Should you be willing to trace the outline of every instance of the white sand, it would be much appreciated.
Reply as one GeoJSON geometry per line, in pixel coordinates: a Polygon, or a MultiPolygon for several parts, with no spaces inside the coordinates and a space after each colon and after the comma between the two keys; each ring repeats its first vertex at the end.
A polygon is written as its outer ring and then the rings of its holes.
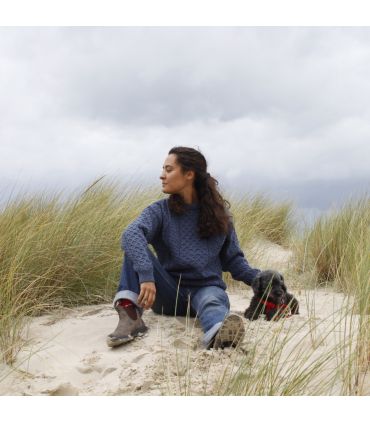
{"type": "MultiPolygon", "coordinates": [[[[286,344],[281,359],[287,367],[281,370],[280,378],[289,377],[290,361],[296,362],[306,354],[302,369],[322,356],[345,336],[346,326],[341,309],[344,303],[343,295],[327,291],[291,290],[300,302],[300,314],[280,322],[267,322],[263,319],[253,322],[245,321],[247,334],[239,351],[228,349],[218,351],[204,350],[200,343],[202,332],[195,319],[179,318],[155,315],[151,310],[144,313],[144,321],[151,330],[143,337],[123,346],[112,349],[105,344],[106,335],[113,331],[118,321],[116,313],[111,304],[80,307],[61,314],[46,315],[31,320],[26,336],[28,343],[18,356],[13,369],[4,365],[0,366],[0,395],[137,395],[222,394],[229,376],[235,372],[240,363],[255,369],[264,360],[271,360],[268,355],[272,337],[279,333],[278,341],[286,344]],[[252,349],[257,347],[257,354],[251,354],[252,349]]],[[[229,292],[232,311],[242,315],[250,300],[252,292],[241,284],[242,289],[229,292]]],[[[338,365],[338,355],[327,363],[320,374],[325,381],[338,365]]],[[[334,385],[326,388],[325,394],[340,394],[341,385],[339,379],[334,385]]],[[[306,391],[310,393],[310,383],[306,391]]]]}

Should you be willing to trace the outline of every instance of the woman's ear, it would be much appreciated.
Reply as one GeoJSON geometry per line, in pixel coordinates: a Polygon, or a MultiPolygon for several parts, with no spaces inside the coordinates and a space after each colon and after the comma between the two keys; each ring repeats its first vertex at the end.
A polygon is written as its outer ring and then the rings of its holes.
{"type": "Polygon", "coordinates": [[[194,170],[190,170],[185,173],[185,177],[189,180],[193,180],[194,182],[195,178],[195,172],[194,170]]]}

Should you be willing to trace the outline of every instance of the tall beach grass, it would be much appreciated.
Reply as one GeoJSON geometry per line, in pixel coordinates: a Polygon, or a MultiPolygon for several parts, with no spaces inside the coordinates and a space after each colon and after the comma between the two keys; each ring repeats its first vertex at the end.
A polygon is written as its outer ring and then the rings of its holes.
{"type": "Polygon", "coordinates": [[[340,209],[318,219],[312,228],[306,231],[300,241],[295,244],[296,270],[302,273],[309,271],[316,286],[328,286],[337,291],[343,292],[354,300],[354,312],[358,317],[358,336],[356,340],[355,359],[351,364],[356,375],[357,382],[364,373],[370,372],[370,198],[366,195],[359,199],[350,201],[340,209]]]}
{"type": "MultiPolygon", "coordinates": [[[[110,301],[117,287],[122,260],[122,252],[120,246],[121,234],[126,227],[147,205],[163,196],[159,190],[135,186],[125,187],[116,182],[107,182],[100,178],[80,192],[62,201],[60,193],[51,198],[43,195],[30,198],[18,198],[8,202],[7,206],[0,212],[0,341],[1,359],[8,363],[12,363],[22,345],[22,330],[28,318],[59,307],[70,307],[110,301]]],[[[243,243],[249,241],[251,237],[262,236],[282,242],[287,239],[290,215],[288,206],[275,204],[261,197],[241,200],[234,206],[233,210],[243,243]]]]}
{"type": "Polygon", "coordinates": [[[94,183],[80,193],[62,202],[57,194],[52,198],[40,196],[25,200],[21,198],[7,205],[0,215],[0,347],[3,360],[11,364],[22,344],[22,329],[27,318],[60,307],[72,307],[78,305],[105,302],[111,299],[118,280],[122,255],[120,248],[120,237],[123,229],[152,198],[153,192],[143,190],[139,187],[128,190],[119,187],[113,183],[94,183]]]}
{"type": "Polygon", "coordinates": [[[359,200],[349,202],[340,209],[317,219],[313,227],[305,232],[300,243],[296,244],[297,270],[303,272],[309,269],[315,269],[317,283],[332,286],[336,289],[352,295],[358,288],[360,282],[356,279],[357,274],[362,279],[370,269],[369,259],[370,249],[370,199],[365,197],[359,200]]]}
{"type": "MultiPolygon", "coordinates": [[[[213,353],[190,350],[175,355],[177,380],[174,387],[169,380],[167,394],[186,395],[195,393],[209,395],[361,395],[364,391],[364,378],[369,372],[370,351],[369,318],[369,201],[366,197],[358,202],[352,202],[330,216],[320,218],[313,227],[298,238],[295,229],[292,204],[273,202],[263,195],[229,198],[241,247],[248,249],[259,239],[288,248],[294,248],[295,268],[288,276],[289,281],[300,280],[314,282],[312,288],[329,287],[344,294],[341,307],[319,324],[315,309],[314,290],[306,292],[306,315],[297,325],[291,325],[289,319],[272,325],[264,321],[248,322],[245,351],[224,352],[224,372],[215,381],[212,368],[213,353]],[[197,360],[203,360],[205,381],[203,392],[192,392],[192,367],[197,360]],[[322,348],[337,335],[330,348],[322,348]]],[[[99,180],[63,201],[59,195],[48,197],[19,198],[11,201],[0,212],[0,344],[1,360],[9,364],[14,363],[24,343],[24,329],[32,316],[60,308],[110,302],[117,287],[122,261],[120,237],[127,225],[150,203],[162,197],[160,190],[132,186],[124,187],[117,183],[99,180]]],[[[229,276],[224,277],[231,289],[234,283],[229,276]]]]}
{"type": "Polygon", "coordinates": [[[258,237],[262,238],[285,247],[289,246],[292,238],[295,234],[296,224],[294,217],[294,208],[293,203],[288,201],[274,202],[265,195],[261,194],[247,195],[240,198],[231,198],[231,211],[235,218],[235,224],[240,244],[246,247],[252,243],[258,237]]]}

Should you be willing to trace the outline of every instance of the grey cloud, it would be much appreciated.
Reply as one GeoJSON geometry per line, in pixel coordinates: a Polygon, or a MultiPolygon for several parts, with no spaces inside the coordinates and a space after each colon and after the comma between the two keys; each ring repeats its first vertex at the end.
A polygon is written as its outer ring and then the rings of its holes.
{"type": "Polygon", "coordinates": [[[81,112],[91,118],[115,119],[120,123],[177,125],[198,119],[232,120],[248,116],[253,117],[272,115],[288,121],[292,131],[301,134],[351,114],[369,112],[369,106],[363,95],[359,95],[360,90],[368,89],[366,76],[370,66],[370,60],[367,39],[352,43],[352,36],[339,29],[312,30],[306,29],[230,29],[170,29],[121,30],[120,45],[105,52],[104,45],[112,39],[101,32],[100,44],[79,62],[67,82],[71,92],[80,93],[77,97],[66,98],[66,105],[76,112],[81,112]],[[302,43],[307,54],[296,54],[302,43]]]}
{"type": "Polygon", "coordinates": [[[261,28],[0,28],[0,144],[1,190],[15,181],[30,181],[33,187],[76,186],[103,173],[132,178],[141,175],[149,181],[157,177],[165,153],[174,145],[200,146],[221,184],[231,187],[272,189],[272,192],[290,193],[302,206],[321,209],[356,187],[366,185],[370,178],[370,119],[370,88],[368,77],[370,73],[370,28],[261,28]]]}
{"type": "Polygon", "coordinates": [[[45,92],[53,96],[55,107],[67,114],[80,115],[85,118],[114,120],[121,124],[152,125],[158,124],[171,126],[199,119],[232,120],[247,116],[273,115],[289,122],[292,131],[300,133],[315,129],[349,114],[369,112],[369,105],[359,90],[369,90],[366,76],[370,70],[369,43],[370,29],[310,28],[86,28],[55,29],[44,28],[36,30],[26,29],[18,30],[16,47],[20,61],[24,63],[28,82],[36,85],[41,98],[45,92]]]}

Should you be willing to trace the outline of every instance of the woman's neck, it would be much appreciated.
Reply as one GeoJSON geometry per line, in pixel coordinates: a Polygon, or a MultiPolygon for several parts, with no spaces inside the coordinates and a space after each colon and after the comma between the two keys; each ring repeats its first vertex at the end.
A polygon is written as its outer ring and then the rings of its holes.
{"type": "Polygon", "coordinates": [[[184,190],[184,192],[180,193],[180,194],[184,201],[184,203],[189,205],[190,204],[196,203],[198,202],[198,198],[196,190],[192,187],[192,188],[188,190],[184,190]]]}

